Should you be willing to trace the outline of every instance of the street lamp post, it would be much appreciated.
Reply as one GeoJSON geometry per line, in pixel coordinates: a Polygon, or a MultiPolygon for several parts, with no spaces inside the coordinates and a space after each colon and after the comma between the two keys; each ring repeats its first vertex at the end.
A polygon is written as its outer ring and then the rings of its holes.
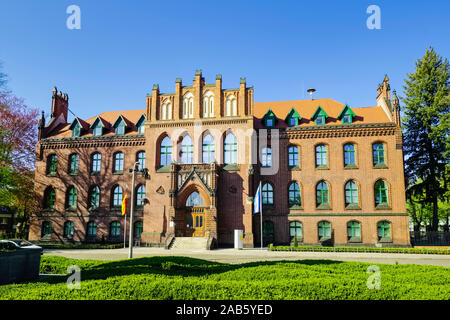
{"type": "Polygon", "coordinates": [[[134,197],[135,179],[135,175],[138,170],[138,168],[139,162],[136,162],[133,167],[134,168],[129,171],[132,172],[131,203],[130,217],[129,228],[129,251],[128,258],[131,259],[133,255],[133,223],[134,203],[134,197]]]}

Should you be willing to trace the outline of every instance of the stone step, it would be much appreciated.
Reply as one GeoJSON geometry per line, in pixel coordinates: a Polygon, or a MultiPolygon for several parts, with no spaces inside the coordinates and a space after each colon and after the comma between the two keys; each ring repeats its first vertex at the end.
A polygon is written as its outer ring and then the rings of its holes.
{"type": "Polygon", "coordinates": [[[171,247],[171,249],[176,249],[195,250],[206,250],[207,246],[208,238],[204,237],[176,237],[171,247]]]}

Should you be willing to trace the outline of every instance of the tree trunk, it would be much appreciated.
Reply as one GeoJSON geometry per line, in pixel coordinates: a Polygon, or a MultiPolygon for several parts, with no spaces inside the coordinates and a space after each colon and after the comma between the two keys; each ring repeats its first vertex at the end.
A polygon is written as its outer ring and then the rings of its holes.
{"type": "Polygon", "coordinates": [[[439,220],[438,217],[438,199],[436,194],[435,193],[433,200],[433,209],[432,226],[432,231],[438,231],[439,220]]]}

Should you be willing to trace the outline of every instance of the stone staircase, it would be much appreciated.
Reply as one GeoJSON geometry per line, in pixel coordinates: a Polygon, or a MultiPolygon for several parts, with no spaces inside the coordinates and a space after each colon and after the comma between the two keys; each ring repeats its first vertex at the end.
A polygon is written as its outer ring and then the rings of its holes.
{"type": "Polygon", "coordinates": [[[176,237],[169,248],[169,249],[184,250],[207,250],[208,240],[208,238],[204,237],[176,237]]]}

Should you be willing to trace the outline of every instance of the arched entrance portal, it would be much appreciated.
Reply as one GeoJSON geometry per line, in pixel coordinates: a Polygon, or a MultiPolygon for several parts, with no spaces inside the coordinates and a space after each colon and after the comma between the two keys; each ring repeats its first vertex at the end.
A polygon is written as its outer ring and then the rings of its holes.
{"type": "Polygon", "coordinates": [[[196,190],[190,194],[185,203],[186,229],[185,236],[201,237],[205,236],[205,211],[204,202],[202,198],[198,192],[196,190]]]}

